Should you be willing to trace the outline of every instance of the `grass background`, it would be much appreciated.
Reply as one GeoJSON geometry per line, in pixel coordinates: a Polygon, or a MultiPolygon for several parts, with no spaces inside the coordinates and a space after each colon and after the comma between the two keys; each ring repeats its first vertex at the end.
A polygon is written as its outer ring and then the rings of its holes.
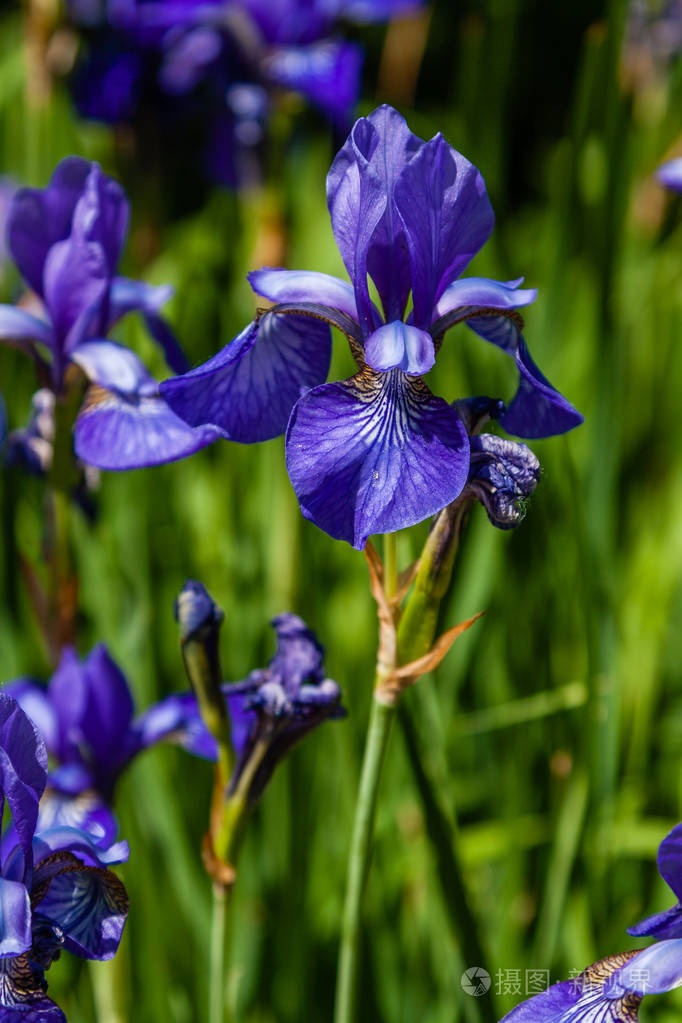
{"type": "MultiPolygon", "coordinates": [[[[567,5],[528,0],[435,1],[415,96],[404,96],[400,47],[388,44],[399,73],[387,75],[385,29],[355,30],[367,46],[362,112],[384,99],[395,102],[423,138],[438,130],[482,169],[497,216],[495,233],[471,271],[505,280],[522,274],[541,294],[527,316],[526,340],[543,372],[585,413],[586,425],[568,436],[534,443],[544,474],[524,522],[512,536],[491,529],[480,507],[471,518],[443,625],[485,609],[488,614],[405,700],[454,850],[494,984],[478,1002],[462,994],[460,972],[473,964],[471,929],[452,925],[458,895],[443,890],[424,808],[399,728],[392,737],[382,788],[374,856],[366,897],[360,1019],[433,1023],[497,1019],[519,1000],[527,969],[549,970],[555,980],[609,953],[636,947],[624,928],[673,900],[654,868],[658,842],[681,817],[682,664],[682,208],[651,177],[664,157],[681,152],[682,63],[659,64],[626,42],[626,3],[585,0],[567,5]]],[[[172,601],[186,578],[200,578],[226,612],[222,661],[227,677],[237,679],[272,654],[268,618],[286,607],[303,615],[326,644],[328,673],[342,684],[348,717],[316,731],[279,769],[251,823],[233,902],[230,995],[236,1018],[254,1023],[330,1019],[347,848],[370,696],[376,628],[363,557],[302,520],[284,469],[282,439],[251,448],[221,443],[181,464],[101,478],[96,524],[74,515],[73,527],[81,584],[80,651],[103,639],[128,674],[138,708],[184,685],[172,601]]],[[[180,181],[159,180],[119,135],[76,118],[61,80],[38,108],[29,100],[21,12],[11,4],[0,10],[0,173],[43,186],[57,160],[71,152],[97,158],[128,187],[135,214],[124,271],[177,287],[169,314],[194,365],[239,332],[254,308],[244,274],[271,245],[273,209],[282,216],[288,266],[342,272],[325,208],[324,179],[335,146],[317,117],[299,110],[281,112],[278,133],[290,132],[268,195],[196,194],[191,215],[172,216],[188,204],[180,181]]],[[[171,748],[158,748],[136,761],[119,788],[117,805],[132,857],[123,870],[132,909],[119,963],[103,967],[131,988],[130,1023],[204,1019],[210,891],[197,854],[208,808],[211,768],[171,748]]],[[[17,555],[40,558],[43,484],[7,470],[1,477],[0,640],[3,678],[50,673],[21,583],[17,555]]],[[[474,392],[511,397],[516,382],[508,360],[461,327],[449,334],[429,383],[449,399],[474,392]]],[[[94,1020],[90,970],[66,955],[50,972],[50,991],[73,1023],[94,1020]]],[[[34,386],[31,366],[8,348],[0,351],[0,382],[11,428],[24,424],[34,386]]],[[[646,999],[642,1019],[673,1023],[682,1008],[682,994],[646,999]]],[[[133,321],[119,332],[163,376],[162,361],[133,321]]],[[[416,554],[428,527],[423,523],[399,539],[403,564],[416,554]]],[[[331,378],[349,375],[351,358],[337,337],[331,378]]],[[[18,280],[6,269],[2,283],[6,300],[17,294],[18,280]]]]}

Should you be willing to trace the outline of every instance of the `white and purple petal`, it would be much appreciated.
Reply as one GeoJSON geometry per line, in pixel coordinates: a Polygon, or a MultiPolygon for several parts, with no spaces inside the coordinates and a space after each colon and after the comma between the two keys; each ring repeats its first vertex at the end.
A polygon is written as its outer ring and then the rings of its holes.
{"type": "Polygon", "coordinates": [[[394,188],[395,202],[405,229],[410,258],[415,325],[426,328],[431,325],[434,307],[447,287],[458,277],[487,240],[493,229],[494,217],[481,174],[472,164],[450,146],[439,134],[419,149],[401,172],[394,188]]]}
{"type": "Polygon", "coordinates": [[[435,350],[432,338],[428,332],[397,320],[383,325],[371,334],[365,343],[364,353],[367,364],[373,369],[379,372],[384,372],[397,367],[406,374],[421,375],[429,371],[435,363],[435,350]]]}
{"type": "Polygon", "coordinates": [[[510,335],[506,341],[500,333],[501,328],[496,322],[496,317],[488,315],[489,310],[510,311],[532,304],[537,296],[537,289],[519,289],[522,279],[514,282],[500,282],[485,278],[471,278],[458,279],[446,288],[434,308],[431,326],[435,335],[445,332],[455,322],[464,322],[480,335],[504,348],[512,346],[518,336],[518,329],[514,334],[514,320],[504,319],[510,326],[510,335]]]}
{"type": "Polygon", "coordinates": [[[287,430],[286,451],[288,471],[304,515],[335,538],[343,539],[361,550],[371,534],[396,531],[421,521],[456,499],[465,484],[469,467],[469,443],[465,427],[455,410],[430,392],[422,382],[395,370],[381,375],[368,371],[344,382],[324,385],[309,392],[296,404],[287,430]]]}
{"type": "Polygon", "coordinates": [[[5,305],[0,305],[0,341],[7,342],[30,352],[30,343],[39,342],[51,349],[53,345],[53,333],[49,325],[31,314],[15,306],[5,305]]]}
{"type": "Polygon", "coordinates": [[[256,293],[275,303],[312,303],[340,310],[356,321],[358,316],[354,290],[349,282],[331,275],[315,271],[301,271],[270,268],[248,273],[249,282],[256,293]]]}
{"type": "Polygon", "coordinates": [[[16,956],[29,950],[31,945],[31,908],[28,890],[23,883],[0,877],[0,958],[7,956],[16,956]]]}
{"type": "Polygon", "coordinates": [[[77,455],[83,462],[105,470],[117,471],[155,466],[187,457],[209,445],[222,435],[220,430],[212,426],[192,427],[175,414],[162,397],[157,393],[126,394],[92,385],[87,393],[74,427],[74,448],[77,455]]]}
{"type": "Polygon", "coordinates": [[[293,406],[304,391],[326,380],[331,356],[331,340],[329,326],[312,317],[267,313],[251,324],[232,342],[206,363],[182,377],[173,378],[161,384],[161,393],[173,410],[192,427],[208,422],[220,428],[227,439],[248,443],[267,440],[284,432],[293,406]]]}

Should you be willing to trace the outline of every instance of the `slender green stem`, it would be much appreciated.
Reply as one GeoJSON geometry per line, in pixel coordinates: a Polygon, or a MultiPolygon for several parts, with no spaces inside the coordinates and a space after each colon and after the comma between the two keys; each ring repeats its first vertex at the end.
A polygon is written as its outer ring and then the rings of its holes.
{"type": "Polygon", "coordinates": [[[225,1023],[226,1015],[226,982],[225,978],[227,957],[226,934],[227,901],[229,897],[229,892],[224,885],[215,883],[213,887],[210,947],[209,996],[209,1008],[208,1023],[225,1023]]]}
{"type": "Polygon", "coordinates": [[[383,704],[373,698],[348,863],[347,882],[338,970],[334,1023],[352,1023],[354,1018],[357,987],[362,897],[369,865],[379,780],[392,720],[395,714],[395,707],[383,704]]]}
{"type": "Polygon", "coordinates": [[[130,967],[127,935],[125,935],[116,955],[111,961],[104,962],[94,961],[88,962],[95,1006],[97,1023],[127,1023],[130,1005],[130,967]]]}

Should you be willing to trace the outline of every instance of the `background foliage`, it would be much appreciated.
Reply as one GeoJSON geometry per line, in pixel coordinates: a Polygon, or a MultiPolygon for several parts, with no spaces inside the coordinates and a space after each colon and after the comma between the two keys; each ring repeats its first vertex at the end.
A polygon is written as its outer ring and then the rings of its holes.
{"type": "MultiPolygon", "coordinates": [[[[461,994],[460,972],[471,965],[470,942],[452,930],[422,807],[399,729],[392,736],[367,899],[361,1019],[434,1023],[499,1017],[517,1001],[512,970],[550,969],[554,980],[609,953],[636,946],[624,928],[671,900],[654,867],[658,842],[681,817],[682,613],[682,209],[651,177],[663,158],[681,151],[682,63],[662,66],[624,46],[626,5],[580,0],[568,5],[529,0],[435,1],[416,91],[411,97],[404,44],[378,27],[361,33],[368,46],[362,112],[384,99],[398,104],[414,131],[426,138],[438,130],[483,170],[497,216],[497,228],[473,270],[503,280],[522,274],[541,294],[527,316],[527,338],[540,366],[586,416],[586,425],[567,437],[533,443],[545,471],[524,523],[512,536],[490,529],[481,508],[472,517],[444,624],[486,609],[487,615],[405,700],[443,807],[457,824],[454,844],[495,983],[481,1002],[461,994]]],[[[267,618],[287,607],[303,615],[327,645],[327,671],[343,686],[349,717],[317,732],[279,769],[250,827],[232,909],[231,992],[238,1019],[256,1023],[330,1018],[347,844],[370,696],[376,628],[363,558],[303,521],[286,478],[281,439],[254,448],[219,443],[185,463],[102,478],[95,524],[75,518],[81,580],[81,652],[102,638],[129,674],[139,708],[184,684],[172,602],[186,577],[200,578],[226,612],[222,660],[228,677],[237,679],[271,655],[267,618]]],[[[244,273],[286,240],[287,265],[342,273],[325,209],[324,181],[335,143],[316,116],[283,107],[278,179],[265,192],[192,194],[137,163],[125,137],[76,119],[61,80],[38,105],[29,96],[20,10],[7,4],[0,11],[0,171],[26,184],[43,185],[59,158],[72,152],[95,158],[129,190],[135,217],[124,272],[177,286],[170,315],[194,365],[239,331],[254,309],[244,273]]],[[[118,810],[133,854],[123,871],[133,911],[117,969],[132,974],[131,1021],[203,1019],[210,891],[198,858],[210,787],[210,768],[165,747],[136,761],[119,792],[118,810]]],[[[40,555],[43,484],[7,469],[1,478],[0,639],[3,678],[50,673],[21,582],[19,561],[40,555]]],[[[510,398],[514,380],[507,361],[462,328],[450,334],[435,371],[434,391],[453,397],[485,391],[510,398]]],[[[82,962],[65,957],[50,974],[51,992],[74,1023],[93,1019],[90,973],[82,962]]],[[[0,377],[11,428],[24,425],[33,388],[32,367],[10,349],[1,350],[0,377]]],[[[682,1007],[680,992],[645,1002],[643,1019],[672,1023],[682,1007]]],[[[133,324],[122,335],[162,374],[157,354],[133,324]]],[[[405,564],[427,531],[424,523],[400,547],[405,564]]],[[[347,376],[351,356],[338,343],[332,373],[347,376]]],[[[7,270],[1,283],[6,300],[16,293],[18,280],[7,270]]]]}

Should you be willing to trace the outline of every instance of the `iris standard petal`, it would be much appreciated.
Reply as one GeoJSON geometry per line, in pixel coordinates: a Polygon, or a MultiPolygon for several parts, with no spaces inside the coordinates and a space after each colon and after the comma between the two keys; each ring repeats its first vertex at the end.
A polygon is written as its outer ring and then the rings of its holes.
{"type": "Polygon", "coordinates": [[[220,430],[208,425],[194,429],[175,414],[163,398],[156,394],[127,395],[93,385],[88,391],[74,427],[74,450],[81,460],[102,469],[115,471],[154,466],[177,460],[193,454],[212,443],[222,434],[220,430]]]}
{"type": "Polygon", "coordinates": [[[412,525],[439,511],[458,496],[466,482],[469,465],[469,443],[465,427],[456,412],[441,399],[434,397],[421,380],[409,378],[397,370],[384,374],[364,373],[344,382],[324,385],[309,392],[295,405],[287,432],[286,451],[288,472],[305,516],[331,535],[362,549],[371,534],[390,532],[412,525]]]}
{"type": "Polygon", "coordinates": [[[91,751],[98,770],[105,770],[114,763],[133,716],[133,702],[131,692],[124,674],[114,661],[103,643],[98,643],[87,656],[83,664],[83,670],[86,683],[87,699],[81,721],[82,734],[91,751]]]}
{"type": "Polygon", "coordinates": [[[0,876],[0,957],[18,955],[28,950],[31,945],[31,909],[29,895],[25,885],[18,881],[12,881],[0,876]]]}
{"type": "Polygon", "coordinates": [[[47,754],[44,742],[35,725],[11,696],[0,692],[0,793],[7,799],[18,838],[25,852],[30,849],[38,814],[38,804],[45,787],[47,768],[47,754]]]}
{"type": "Polygon", "coordinates": [[[283,433],[293,406],[303,392],[327,379],[331,355],[331,340],[329,326],[311,317],[265,313],[260,319],[251,324],[232,342],[206,363],[182,377],[173,378],[161,384],[161,393],[173,410],[191,425],[209,423],[217,425],[228,439],[246,443],[262,441],[283,433]]]}
{"type": "Polygon", "coordinates": [[[15,262],[26,281],[37,294],[43,296],[43,271],[48,252],[52,245],[68,236],[75,206],[80,196],[92,165],[86,160],[79,157],[69,157],[59,163],[45,189],[26,188],[18,190],[12,201],[7,222],[7,236],[9,248],[15,262]]]}
{"type": "Polygon", "coordinates": [[[405,228],[410,258],[415,325],[426,328],[431,325],[433,308],[445,290],[464,269],[490,236],[495,220],[481,173],[438,134],[418,151],[400,173],[394,189],[395,202],[405,228]]]}
{"type": "Polygon", "coordinates": [[[16,699],[21,708],[37,727],[44,740],[48,753],[55,753],[58,745],[58,724],[54,709],[48,696],[45,686],[28,679],[17,679],[6,684],[2,687],[2,691],[16,699]]]}
{"type": "Polygon", "coordinates": [[[370,335],[365,344],[365,358],[368,365],[376,371],[383,372],[396,367],[409,375],[421,375],[429,371],[435,363],[435,349],[430,333],[397,320],[380,327],[370,335]]]}
{"type": "Polygon", "coordinates": [[[346,142],[335,158],[327,176],[327,198],[334,236],[355,291],[359,322],[366,336],[380,325],[380,320],[369,295],[367,280],[367,259],[374,232],[383,217],[387,204],[386,186],[370,163],[372,155],[379,144],[378,133],[370,121],[363,118],[355,123],[346,142]]]}
{"type": "Polygon", "coordinates": [[[99,241],[91,239],[81,232],[80,228],[68,238],[54,244],[50,249],[45,262],[45,301],[49,311],[57,343],[63,352],[67,352],[90,333],[98,333],[99,317],[108,290],[109,274],[105,252],[99,241]]]}
{"type": "Polygon", "coordinates": [[[83,958],[103,960],[112,958],[118,947],[128,911],[128,896],[122,883],[110,870],[85,865],[68,852],[62,852],[41,863],[34,876],[34,902],[40,915],[61,929],[64,934],[64,948],[83,958]],[[52,877],[47,879],[48,867],[54,865],[52,877]]]}
{"type": "Polygon", "coordinates": [[[277,675],[282,681],[286,691],[291,696],[295,696],[303,683],[312,679],[321,680],[324,676],[323,668],[324,650],[314,633],[299,616],[286,612],[272,619],[271,623],[277,635],[277,650],[267,669],[269,673],[277,675]]]}
{"type": "Polygon", "coordinates": [[[292,303],[303,302],[319,304],[340,310],[357,321],[357,311],[354,290],[349,282],[331,275],[315,271],[303,271],[266,268],[248,273],[248,280],[255,292],[276,303],[292,303]]]}
{"type": "Polygon", "coordinates": [[[404,118],[390,106],[382,105],[370,114],[367,120],[376,130],[377,142],[370,159],[371,166],[382,182],[388,200],[382,217],[373,234],[367,256],[367,269],[378,290],[387,321],[402,319],[411,287],[410,261],[403,225],[395,203],[393,194],[395,182],[410,159],[424,144],[422,140],[411,132],[404,118]]]}
{"type": "Polygon", "coordinates": [[[541,373],[531,358],[523,338],[519,337],[517,349],[513,354],[520,376],[519,386],[514,398],[499,421],[505,430],[514,435],[526,438],[537,438],[561,434],[583,423],[583,417],[549,382],[541,373]]]}
{"type": "Polygon", "coordinates": [[[665,186],[677,192],[682,192],[682,157],[678,157],[662,165],[656,172],[659,181],[665,186]]]}
{"type": "Polygon", "coordinates": [[[272,49],[263,60],[261,69],[266,79],[272,83],[300,93],[306,97],[332,120],[347,129],[350,118],[359,96],[361,71],[363,56],[361,48],[355,44],[339,40],[325,39],[317,42],[298,46],[279,46],[272,49]]]}
{"type": "Polygon", "coordinates": [[[81,724],[88,700],[87,683],[81,662],[72,647],[64,647],[59,663],[48,684],[48,696],[54,709],[58,724],[56,757],[62,763],[83,764],[83,733],[81,724]]]}

